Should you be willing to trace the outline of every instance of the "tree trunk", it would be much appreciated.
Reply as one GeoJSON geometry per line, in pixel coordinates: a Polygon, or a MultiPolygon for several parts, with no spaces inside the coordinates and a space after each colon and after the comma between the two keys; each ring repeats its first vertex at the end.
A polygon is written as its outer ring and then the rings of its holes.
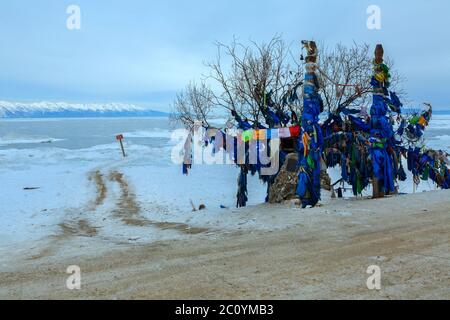
{"type": "Polygon", "coordinates": [[[382,198],[384,197],[384,193],[380,191],[379,184],[379,180],[377,178],[373,177],[372,181],[373,193],[373,198],[382,198]]]}

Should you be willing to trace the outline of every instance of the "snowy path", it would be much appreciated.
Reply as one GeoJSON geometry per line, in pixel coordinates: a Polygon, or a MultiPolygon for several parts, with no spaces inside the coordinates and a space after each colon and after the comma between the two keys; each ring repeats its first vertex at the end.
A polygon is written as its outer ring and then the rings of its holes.
{"type": "Polygon", "coordinates": [[[240,211],[245,217],[273,225],[272,229],[261,230],[236,227],[228,232],[214,231],[184,237],[181,241],[174,239],[148,243],[109,243],[94,237],[72,237],[58,244],[57,250],[31,260],[26,253],[9,259],[0,274],[0,298],[14,298],[75,299],[79,298],[112,299],[301,299],[450,299],[448,270],[450,258],[448,250],[450,218],[450,191],[438,191],[374,200],[333,200],[332,204],[309,210],[279,206],[266,206],[250,207],[240,211]],[[79,265],[82,273],[81,290],[68,290],[65,285],[67,265],[79,265]],[[376,264],[382,269],[381,290],[367,290],[367,267],[376,264]]]}

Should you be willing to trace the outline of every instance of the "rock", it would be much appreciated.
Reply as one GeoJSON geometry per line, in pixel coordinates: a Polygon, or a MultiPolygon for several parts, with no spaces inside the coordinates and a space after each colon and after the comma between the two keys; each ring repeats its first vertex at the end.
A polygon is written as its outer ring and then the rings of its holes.
{"type": "Polygon", "coordinates": [[[274,183],[270,186],[269,193],[269,203],[280,203],[284,201],[299,198],[296,194],[298,179],[298,171],[297,167],[298,157],[296,153],[292,153],[287,155],[286,159],[279,173],[275,179],[274,183]]]}
{"type": "MultiPolygon", "coordinates": [[[[281,203],[286,200],[298,199],[296,192],[297,191],[298,177],[299,171],[297,167],[298,157],[297,153],[291,153],[286,156],[286,159],[279,173],[275,179],[274,183],[270,186],[269,193],[269,203],[281,203]]],[[[321,163],[323,169],[320,174],[321,184],[322,189],[326,190],[331,191],[331,179],[327,173],[325,164],[321,163]]]]}
{"type": "Polygon", "coordinates": [[[331,179],[328,174],[326,170],[321,170],[320,176],[321,184],[321,188],[327,190],[327,191],[331,191],[332,187],[331,186],[331,179]]]}

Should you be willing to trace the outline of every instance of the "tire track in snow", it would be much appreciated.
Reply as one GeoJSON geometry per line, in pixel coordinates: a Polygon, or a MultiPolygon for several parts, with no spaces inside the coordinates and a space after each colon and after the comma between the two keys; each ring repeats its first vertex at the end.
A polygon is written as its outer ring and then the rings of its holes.
{"type": "Polygon", "coordinates": [[[127,226],[134,227],[154,227],[160,230],[175,231],[179,232],[185,235],[193,235],[205,233],[211,230],[207,228],[195,227],[179,222],[152,221],[142,215],[142,208],[132,187],[123,173],[113,169],[107,169],[107,173],[103,173],[99,168],[86,174],[88,181],[95,184],[95,192],[94,197],[85,208],[71,209],[66,209],[65,218],[58,224],[59,232],[49,236],[50,241],[49,245],[37,254],[30,257],[29,260],[34,260],[55,254],[61,242],[74,237],[99,237],[104,240],[115,241],[110,237],[115,235],[100,235],[98,230],[102,227],[94,227],[87,217],[80,217],[82,212],[87,212],[92,214],[92,218],[111,198],[114,202],[114,206],[111,212],[113,217],[117,219],[127,226]],[[119,186],[120,194],[115,200],[111,192],[112,188],[111,184],[116,184],[119,186]]]}
{"type": "Polygon", "coordinates": [[[134,192],[125,178],[123,173],[116,171],[111,171],[109,174],[109,180],[112,182],[116,182],[120,186],[121,194],[119,198],[116,202],[116,207],[113,211],[114,215],[122,220],[125,224],[133,226],[154,226],[161,230],[175,230],[185,234],[197,234],[206,232],[209,229],[203,228],[192,227],[187,224],[174,222],[157,222],[149,220],[141,215],[141,207],[134,192]]]}

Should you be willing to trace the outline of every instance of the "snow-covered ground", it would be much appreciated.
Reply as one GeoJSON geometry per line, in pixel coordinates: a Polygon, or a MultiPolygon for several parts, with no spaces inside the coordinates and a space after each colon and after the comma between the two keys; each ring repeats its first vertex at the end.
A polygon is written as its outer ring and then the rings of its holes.
{"type": "MultiPolygon", "coordinates": [[[[156,228],[147,229],[126,225],[112,214],[124,191],[119,183],[109,178],[110,173],[122,173],[133,201],[140,207],[140,218],[154,222],[177,222],[195,225],[207,225],[213,220],[218,227],[224,227],[231,222],[224,218],[231,214],[235,199],[237,170],[231,166],[209,166],[201,169],[194,167],[189,176],[182,176],[180,166],[168,163],[159,155],[170,154],[171,146],[154,148],[126,143],[127,158],[122,159],[117,143],[78,150],[50,149],[16,149],[0,150],[0,176],[2,188],[0,195],[0,208],[2,223],[0,227],[0,246],[26,241],[37,240],[45,236],[60,233],[60,223],[71,222],[82,219],[87,220],[91,226],[101,228],[101,234],[122,239],[137,238],[147,241],[162,239],[165,235],[177,237],[178,232],[161,232],[156,228]],[[104,201],[98,205],[94,204],[99,189],[91,175],[98,171],[103,178],[103,182],[107,190],[104,201]],[[192,212],[191,201],[197,208],[202,203],[207,209],[203,211],[192,212]]],[[[264,187],[256,177],[249,180],[250,205],[264,202],[264,187]]]]}
{"type": "MultiPolygon", "coordinates": [[[[173,146],[169,139],[171,131],[167,124],[158,122],[135,128],[135,121],[128,127],[119,120],[102,123],[101,121],[88,122],[84,130],[102,129],[98,132],[89,133],[89,137],[97,137],[95,141],[87,143],[80,128],[84,127],[74,120],[48,122],[33,122],[34,127],[48,126],[52,129],[33,135],[24,135],[20,128],[27,129],[31,124],[23,121],[7,122],[11,129],[1,132],[4,123],[0,123],[0,219],[0,251],[9,252],[16,246],[51,236],[61,237],[66,233],[81,236],[97,235],[104,240],[146,242],[180,237],[196,228],[224,230],[261,230],[281,228],[289,224],[290,219],[276,219],[271,215],[248,215],[248,211],[243,211],[235,208],[235,200],[238,170],[234,166],[221,165],[194,167],[188,176],[182,175],[180,166],[170,162],[170,152],[173,146]],[[125,148],[128,156],[123,159],[113,132],[118,133],[116,127],[124,128],[125,148]],[[202,204],[207,207],[203,211],[192,211],[192,204],[197,208],[202,204]],[[79,130],[79,142],[71,135],[75,129],[79,130]],[[132,216],[124,217],[126,207],[131,208],[132,216]]],[[[429,146],[450,151],[450,116],[435,116],[427,132],[429,146]]],[[[249,203],[257,213],[259,204],[264,202],[266,187],[255,176],[249,179],[249,203]]],[[[400,185],[400,192],[411,193],[413,188],[411,176],[408,171],[408,180],[400,185]]],[[[434,190],[436,186],[423,181],[416,192],[434,190]]],[[[329,169],[333,182],[339,178],[339,169],[329,169]]],[[[329,201],[329,194],[323,193],[323,202],[329,201]]],[[[364,190],[364,195],[370,196],[371,190],[364,190]]],[[[349,191],[344,196],[351,196],[349,191]]]]}

